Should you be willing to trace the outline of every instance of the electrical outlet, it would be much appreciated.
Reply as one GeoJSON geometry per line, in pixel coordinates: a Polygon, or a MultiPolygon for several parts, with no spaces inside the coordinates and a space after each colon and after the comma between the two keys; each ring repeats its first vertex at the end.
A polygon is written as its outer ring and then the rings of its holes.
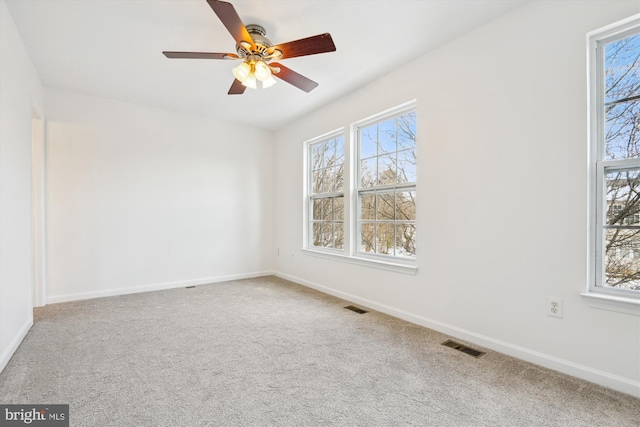
{"type": "Polygon", "coordinates": [[[546,311],[547,315],[552,317],[563,318],[563,299],[555,297],[547,297],[547,306],[546,311]]]}

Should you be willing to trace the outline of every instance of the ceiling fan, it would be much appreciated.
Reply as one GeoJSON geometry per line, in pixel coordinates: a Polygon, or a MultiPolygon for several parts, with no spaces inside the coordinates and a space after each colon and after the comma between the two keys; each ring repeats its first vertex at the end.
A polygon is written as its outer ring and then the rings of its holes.
{"type": "Polygon", "coordinates": [[[162,51],[167,58],[207,59],[220,59],[241,60],[241,64],[233,69],[235,79],[228,93],[232,95],[242,94],[247,87],[255,89],[259,85],[264,88],[272,86],[275,82],[274,76],[308,93],[319,85],[317,83],[279,63],[270,61],[335,51],[336,49],[330,34],[326,33],[277,45],[273,45],[270,40],[265,37],[266,33],[265,29],[259,25],[253,24],[245,26],[231,3],[217,0],[207,0],[207,2],[236,41],[236,53],[186,52],[162,51]]]}

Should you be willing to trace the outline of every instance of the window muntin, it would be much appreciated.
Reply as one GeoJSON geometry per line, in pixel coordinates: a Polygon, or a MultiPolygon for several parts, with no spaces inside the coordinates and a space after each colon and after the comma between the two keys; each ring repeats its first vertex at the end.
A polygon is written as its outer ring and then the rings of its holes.
{"type": "Polygon", "coordinates": [[[338,135],[309,145],[309,191],[309,246],[340,250],[344,250],[344,135],[338,135]]]}
{"type": "Polygon", "coordinates": [[[416,253],[416,111],[412,110],[380,119],[374,122],[364,123],[356,127],[357,150],[357,237],[356,253],[371,255],[371,254],[410,259],[415,259],[416,253]]]}
{"type": "Polygon", "coordinates": [[[596,271],[594,283],[590,284],[590,291],[640,298],[640,28],[636,25],[619,33],[614,32],[595,40],[595,101],[592,105],[592,118],[596,124],[592,142],[595,146],[596,194],[596,271]]]}

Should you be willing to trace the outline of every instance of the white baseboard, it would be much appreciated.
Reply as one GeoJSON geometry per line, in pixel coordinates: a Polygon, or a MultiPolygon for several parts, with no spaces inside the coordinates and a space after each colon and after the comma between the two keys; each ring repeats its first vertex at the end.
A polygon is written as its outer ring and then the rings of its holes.
{"type": "Polygon", "coordinates": [[[331,288],[306,280],[276,271],[273,274],[279,277],[366,307],[451,336],[537,365],[588,381],[640,398],[640,382],[582,365],[523,347],[515,345],[473,332],[414,314],[386,305],[331,288]]]}
{"type": "Polygon", "coordinates": [[[96,291],[47,296],[47,304],[106,297],[169,289],[191,286],[195,286],[208,284],[227,281],[245,279],[266,276],[274,274],[273,271],[262,271],[222,276],[209,277],[189,280],[161,283],[138,286],[118,288],[96,291]]]}
{"type": "Polygon", "coordinates": [[[28,320],[20,329],[18,333],[9,344],[9,346],[2,353],[0,357],[0,373],[2,372],[15,352],[18,348],[26,336],[30,329],[33,325],[33,318],[31,315],[28,320]]]}

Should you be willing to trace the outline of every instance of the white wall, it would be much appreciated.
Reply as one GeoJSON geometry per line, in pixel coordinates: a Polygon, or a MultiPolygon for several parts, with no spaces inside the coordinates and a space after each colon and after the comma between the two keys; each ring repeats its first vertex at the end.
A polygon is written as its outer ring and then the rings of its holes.
{"type": "Polygon", "coordinates": [[[34,116],[42,117],[42,87],[38,76],[5,3],[1,0],[0,5],[0,371],[2,370],[32,325],[33,319],[32,311],[31,242],[31,205],[30,201],[31,169],[31,121],[34,116]]]}
{"type": "Polygon", "coordinates": [[[579,294],[586,289],[587,259],[587,182],[586,33],[639,12],[638,1],[531,2],[432,52],[276,133],[276,214],[277,274],[468,340],[623,391],[640,396],[640,320],[639,316],[591,308],[579,294]],[[418,102],[418,272],[415,276],[379,270],[310,256],[302,252],[302,149],[303,141],[415,98],[418,102]],[[564,297],[564,319],[545,316],[546,296],[564,297]]]}
{"type": "Polygon", "coordinates": [[[47,116],[46,140],[47,244],[47,302],[52,302],[142,291],[258,275],[271,270],[273,261],[272,224],[273,146],[271,133],[160,109],[145,107],[122,102],[48,89],[45,93],[47,116]]]}

